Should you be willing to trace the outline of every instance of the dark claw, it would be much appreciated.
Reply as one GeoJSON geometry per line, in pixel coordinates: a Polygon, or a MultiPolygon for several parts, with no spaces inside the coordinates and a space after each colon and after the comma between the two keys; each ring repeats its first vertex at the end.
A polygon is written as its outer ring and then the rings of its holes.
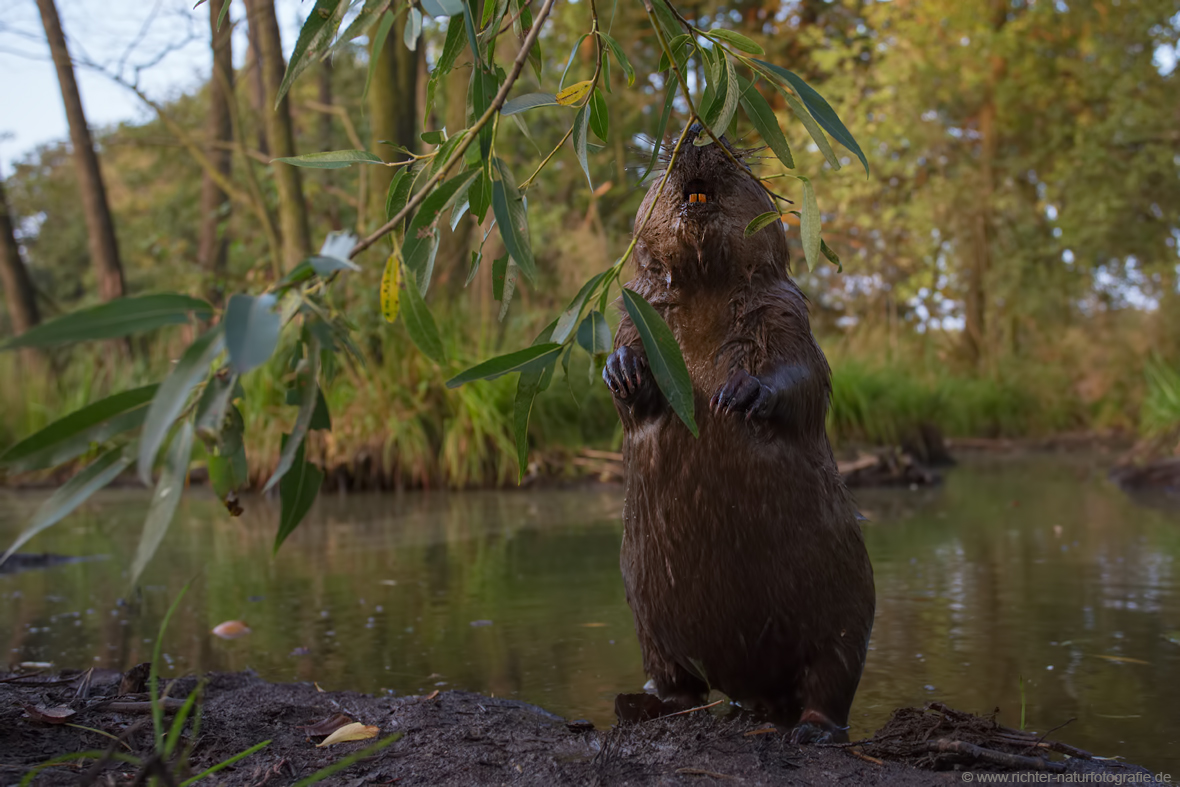
{"type": "Polygon", "coordinates": [[[745,413],[747,421],[756,416],[760,417],[765,415],[771,402],[771,389],[743,369],[739,369],[732,373],[727,381],[714,395],[710,401],[710,406],[715,415],[728,414],[735,412],[745,413]]]}
{"type": "Polygon", "coordinates": [[[625,346],[617,349],[609,356],[603,371],[603,378],[611,392],[620,400],[631,400],[640,392],[646,377],[646,360],[638,353],[625,346]]]}
{"type": "Polygon", "coordinates": [[[791,729],[789,736],[790,743],[797,745],[833,743],[834,739],[832,731],[815,723],[803,722],[791,729]]]}

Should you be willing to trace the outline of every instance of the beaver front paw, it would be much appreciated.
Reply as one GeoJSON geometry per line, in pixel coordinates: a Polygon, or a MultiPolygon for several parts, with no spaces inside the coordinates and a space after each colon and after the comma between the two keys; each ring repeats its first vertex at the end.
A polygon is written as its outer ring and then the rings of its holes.
{"type": "Polygon", "coordinates": [[[646,358],[627,346],[621,346],[610,355],[603,370],[603,379],[615,397],[623,401],[634,401],[651,379],[650,370],[646,358]]]}
{"type": "Polygon", "coordinates": [[[727,381],[714,395],[710,401],[710,406],[714,414],[744,413],[747,420],[768,415],[773,403],[772,390],[758,379],[742,369],[737,369],[732,373],[727,381]]]}

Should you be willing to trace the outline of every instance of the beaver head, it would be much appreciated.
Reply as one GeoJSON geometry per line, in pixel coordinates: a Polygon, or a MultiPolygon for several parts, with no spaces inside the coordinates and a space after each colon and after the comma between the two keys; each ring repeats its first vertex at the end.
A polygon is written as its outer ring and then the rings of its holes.
{"type": "Polygon", "coordinates": [[[662,280],[665,286],[683,287],[698,283],[717,284],[740,277],[748,280],[758,276],[786,277],[789,257],[783,225],[777,221],[747,239],[744,228],[758,215],[776,210],[775,204],[744,163],[734,164],[742,155],[723,136],[721,142],[733,156],[733,160],[713,142],[699,146],[693,143],[700,136],[708,136],[700,124],[691,126],[661,193],[659,178],[654,181],[636,215],[637,227],[654,202],[652,214],[641,234],[635,253],[640,277],[662,280]]]}

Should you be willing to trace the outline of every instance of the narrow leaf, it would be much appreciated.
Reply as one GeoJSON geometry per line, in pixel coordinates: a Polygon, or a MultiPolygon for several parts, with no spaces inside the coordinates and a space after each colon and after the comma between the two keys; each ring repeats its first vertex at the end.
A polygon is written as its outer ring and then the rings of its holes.
{"type": "Polygon", "coordinates": [[[589,101],[590,110],[589,125],[593,131],[603,142],[607,142],[609,131],[609,118],[607,105],[601,91],[595,88],[589,101]]]}
{"type": "Polygon", "coordinates": [[[98,490],[106,486],[121,474],[133,461],[133,453],[124,446],[118,446],[109,450],[52,493],[38,509],[30,522],[0,559],[1,565],[23,545],[42,531],[55,524],[72,512],[98,490]]]}
{"type": "Polygon", "coordinates": [[[576,339],[579,345],[591,355],[598,355],[610,352],[612,344],[612,337],[609,325],[601,312],[594,310],[581,323],[578,328],[576,339]]]}
{"type": "Polygon", "coordinates": [[[298,388],[301,392],[299,407],[291,432],[291,440],[285,443],[280,453],[279,461],[274,472],[263,488],[264,494],[270,491],[283,477],[295,462],[297,449],[301,449],[303,441],[310,427],[317,403],[320,356],[318,339],[312,338],[307,347],[307,357],[300,365],[298,388]]]}
{"type": "Polygon", "coordinates": [[[764,49],[758,44],[749,38],[734,31],[726,29],[717,28],[707,31],[706,35],[712,39],[721,41],[730,45],[737,49],[748,53],[761,55],[765,54],[764,49]]]}
{"type": "Polygon", "coordinates": [[[571,50],[570,54],[560,80],[559,81],[559,86],[564,84],[566,76],[568,75],[574,61],[576,55],[582,44],[588,36],[588,34],[582,34],[575,43],[571,50]]]}
{"type": "MultiPolygon", "coordinates": [[[[528,425],[536,395],[540,392],[542,379],[546,372],[553,373],[553,362],[549,366],[522,372],[519,376],[516,394],[514,401],[514,436],[519,467],[518,482],[522,480],[527,469],[528,451],[528,425]]],[[[553,331],[557,323],[555,320],[539,333],[533,342],[533,346],[544,343],[545,338],[553,331]]]]}
{"type": "Polygon", "coordinates": [[[277,346],[282,325],[282,318],[275,308],[278,304],[276,296],[268,294],[256,296],[235,293],[229,300],[222,323],[225,328],[225,343],[234,369],[240,374],[245,374],[260,366],[270,358],[277,346]]]}
{"type": "Polygon", "coordinates": [[[52,467],[72,459],[86,452],[92,444],[104,442],[112,437],[141,425],[147,412],[147,408],[158,386],[154,384],[115,394],[82,408],[54,422],[10,447],[0,458],[0,465],[15,473],[52,467]]]}
{"type": "Polygon", "coordinates": [[[392,11],[386,11],[381,17],[371,41],[369,64],[362,96],[367,96],[370,85],[382,52],[394,23],[396,17],[392,11]]]}
{"type": "MultiPolygon", "coordinates": [[[[293,454],[293,463],[291,468],[283,477],[279,485],[281,508],[279,529],[276,535],[273,552],[277,552],[284,541],[304,519],[313,504],[324,479],[324,473],[315,465],[305,460],[305,439],[301,438],[293,454]]],[[[283,451],[294,445],[292,436],[283,435],[283,451]]]]}
{"type": "Polygon", "coordinates": [[[572,106],[576,104],[586,97],[593,85],[593,80],[585,80],[569,86],[559,91],[555,97],[557,103],[563,106],[572,106]]]}
{"type": "Polygon", "coordinates": [[[400,289],[400,273],[401,267],[395,254],[391,253],[387,260],[381,283],[380,293],[382,314],[387,323],[393,323],[396,319],[399,311],[400,289]]]}
{"type": "Polygon", "coordinates": [[[662,317],[641,295],[624,287],[622,294],[624,305],[641,338],[654,377],[672,408],[689,429],[694,436],[698,436],[698,430],[694,417],[694,399],[692,382],[678,342],[662,317]]]}
{"type": "Polygon", "coordinates": [[[576,155],[588,181],[589,186],[593,189],[593,185],[589,171],[587,153],[587,133],[589,125],[590,108],[588,104],[580,108],[574,120],[573,127],[572,141],[576,155]]]}
{"type": "Polygon", "coordinates": [[[462,13],[462,8],[463,4],[462,0],[422,0],[422,9],[429,15],[433,17],[450,17],[462,13]]]}
{"type": "Polygon", "coordinates": [[[335,34],[350,3],[339,0],[317,0],[303,25],[294,47],[276,97],[276,109],[286,95],[295,78],[318,59],[319,55],[325,52],[335,34]]]}
{"type": "Polygon", "coordinates": [[[493,358],[469,368],[447,381],[446,386],[451,389],[475,380],[490,380],[511,372],[521,372],[539,369],[556,360],[563,348],[560,344],[544,343],[493,358]]]}
{"type": "Polygon", "coordinates": [[[336,169],[345,168],[357,163],[364,163],[384,165],[384,161],[377,155],[361,150],[340,150],[315,153],[310,153],[292,157],[283,157],[272,159],[272,163],[280,162],[303,168],[328,169],[336,169]]]}
{"type": "Polygon", "coordinates": [[[744,234],[746,238],[750,237],[766,227],[777,221],[781,221],[781,215],[776,211],[769,211],[758,216],[751,220],[745,229],[744,234]]]}
{"type": "Polygon", "coordinates": [[[832,264],[836,265],[839,273],[843,272],[842,264],[838,256],[826,243],[826,241],[821,240],[821,245],[820,249],[823,254],[832,264]]]}
{"type": "Polygon", "coordinates": [[[401,314],[402,320],[413,342],[424,355],[440,364],[445,362],[445,351],[434,320],[424,300],[411,272],[405,271],[405,296],[401,314]]]}
{"type": "MultiPolygon", "coordinates": [[[[740,91],[737,80],[736,70],[732,61],[726,53],[717,48],[713,55],[717,60],[718,77],[715,86],[715,99],[705,111],[705,122],[717,138],[723,136],[731,123],[740,98],[740,91]]],[[[694,143],[699,146],[713,143],[708,134],[701,134],[694,143]]]]}
{"type": "Polygon", "coordinates": [[[741,98],[741,104],[747,116],[764,141],[771,149],[786,168],[794,168],[793,156],[776,117],[769,105],[754,85],[747,83],[744,87],[741,98]]]}
{"type": "Polygon", "coordinates": [[[436,188],[420,205],[408,227],[402,249],[402,256],[407,269],[413,272],[423,292],[429,285],[440,236],[437,224],[440,215],[451,203],[461,190],[469,186],[480,173],[480,169],[471,169],[452,178],[436,188]]]}
{"type": "Polygon", "coordinates": [[[678,84],[677,80],[669,80],[666,88],[664,105],[660,121],[653,139],[653,147],[650,159],[646,169],[639,179],[641,185],[651,173],[657,164],[663,144],[664,137],[677,92],[678,84]]]}
{"type": "Polygon", "coordinates": [[[591,297],[606,274],[606,272],[597,274],[585,283],[575,297],[557,319],[550,341],[560,344],[564,344],[577,324],[584,306],[591,297]]]}
{"type": "Polygon", "coordinates": [[[145,485],[150,485],[153,466],[158,452],[174,422],[183,410],[194,387],[208,375],[211,362],[224,349],[224,335],[220,325],[202,335],[187,348],[170,374],[159,387],[147,412],[139,442],[138,463],[138,476],[145,485]]]}
{"type": "Polygon", "coordinates": [[[26,347],[47,348],[75,343],[115,338],[141,333],[168,325],[188,323],[191,314],[202,320],[212,316],[213,309],[206,301],[184,295],[168,293],[133,297],[120,298],[98,306],[82,309],[42,323],[0,344],[0,351],[26,347]]]}
{"type": "Polygon", "coordinates": [[[392,220],[407,204],[412,186],[412,180],[409,176],[408,167],[399,167],[391,181],[387,193],[385,208],[386,221],[392,220]]]}
{"type": "Polygon", "coordinates": [[[806,264],[809,270],[813,270],[820,262],[821,234],[820,214],[813,185],[808,178],[800,177],[804,192],[801,219],[801,237],[805,255],[806,264]]]}
{"type": "Polygon", "coordinates": [[[406,47],[411,51],[416,51],[419,38],[420,38],[423,18],[422,12],[417,8],[410,8],[407,15],[406,22],[403,33],[403,40],[406,47]]]}
{"type": "Polygon", "coordinates": [[[606,44],[609,50],[624,70],[627,80],[628,87],[634,85],[635,79],[635,72],[632,65],[626,56],[622,47],[617,40],[608,34],[600,31],[599,35],[606,44]]]}
{"type": "Polygon", "coordinates": [[[557,98],[554,94],[537,92],[525,94],[506,101],[501,110],[501,115],[508,116],[541,106],[550,106],[558,104],[557,98]]]}
{"type": "Polygon", "coordinates": [[[130,575],[130,585],[134,586],[142,572],[160,544],[174,516],[184,488],[192,452],[194,433],[192,423],[185,419],[174,438],[166,459],[163,471],[154,490],[130,575]]]}
{"type": "Polygon", "coordinates": [[[770,63],[759,60],[753,60],[758,64],[772,73],[776,79],[793,90],[816,122],[841,144],[856,155],[863,165],[867,176],[869,171],[866,156],[852,135],[826,100],[801,78],[792,72],[770,63]]]}
{"type": "Polygon", "coordinates": [[[498,179],[493,182],[492,206],[497,223],[506,248],[513,260],[529,281],[535,283],[536,279],[536,265],[531,246],[526,205],[512,179],[511,173],[501,159],[497,158],[495,162],[498,179]]]}

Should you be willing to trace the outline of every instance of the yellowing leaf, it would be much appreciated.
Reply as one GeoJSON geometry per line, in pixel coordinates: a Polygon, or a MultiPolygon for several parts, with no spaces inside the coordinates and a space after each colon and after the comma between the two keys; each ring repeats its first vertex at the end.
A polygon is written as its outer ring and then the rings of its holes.
{"type": "Polygon", "coordinates": [[[395,322],[399,311],[400,285],[400,266],[397,259],[396,254],[391,254],[388,259],[381,282],[381,309],[385,320],[390,323],[395,322]]]}
{"type": "Polygon", "coordinates": [[[558,104],[564,106],[571,106],[576,104],[582,100],[589,92],[593,83],[591,79],[568,86],[555,95],[558,104]]]}
{"type": "Polygon", "coordinates": [[[232,620],[221,623],[212,629],[212,633],[220,638],[230,640],[239,638],[251,633],[251,629],[242,621],[238,620],[232,620]]]}
{"type": "Polygon", "coordinates": [[[378,726],[367,726],[359,722],[354,722],[338,729],[322,742],[317,744],[317,748],[324,747],[339,743],[366,740],[376,737],[379,731],[378,726]]]}

